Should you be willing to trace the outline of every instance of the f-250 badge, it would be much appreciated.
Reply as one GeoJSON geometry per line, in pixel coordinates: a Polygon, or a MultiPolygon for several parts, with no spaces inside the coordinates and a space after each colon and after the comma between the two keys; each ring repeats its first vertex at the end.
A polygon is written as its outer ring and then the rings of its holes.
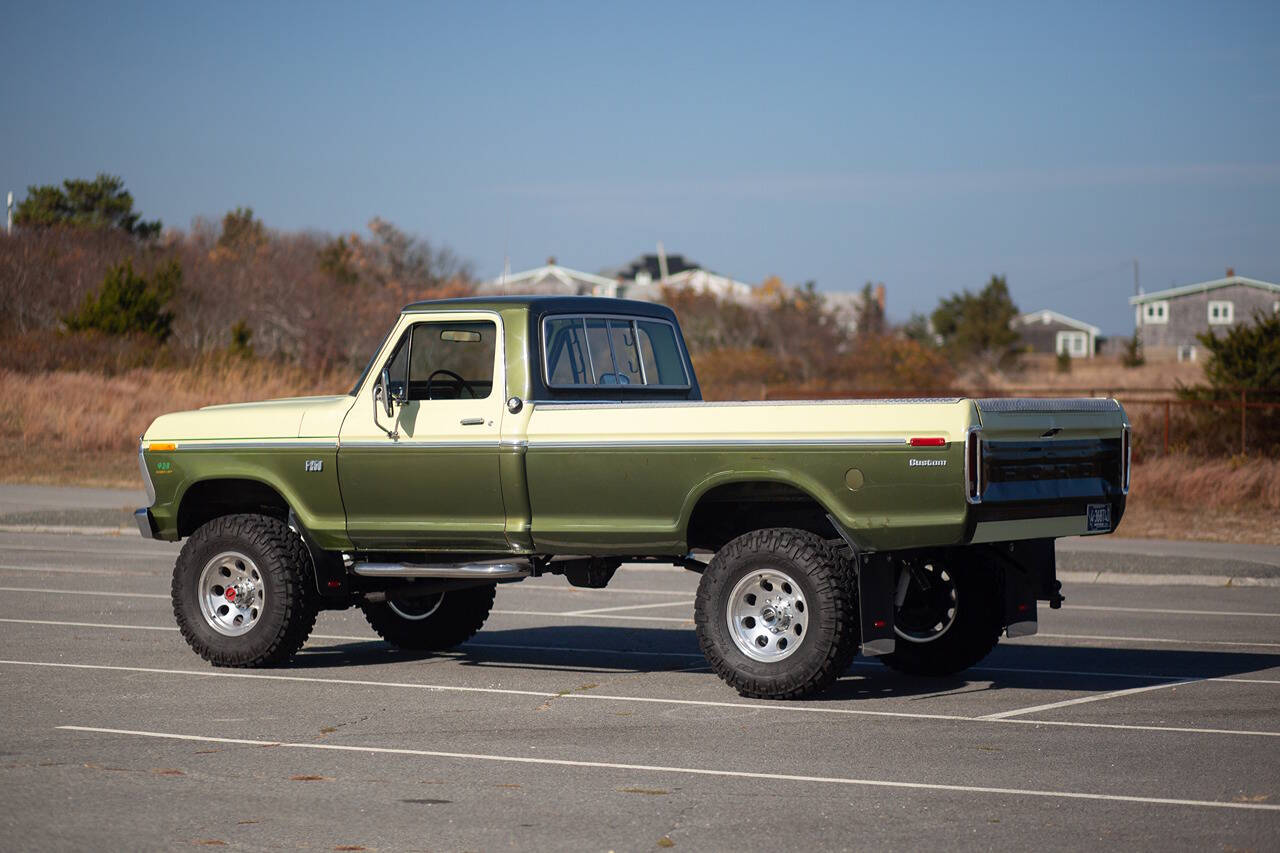
{"type": "Polygon", "coordinates": [[[309,459],[304,461],[304,472],[321,472],[323,469],[323,460],[319,459],[309,459]]]}

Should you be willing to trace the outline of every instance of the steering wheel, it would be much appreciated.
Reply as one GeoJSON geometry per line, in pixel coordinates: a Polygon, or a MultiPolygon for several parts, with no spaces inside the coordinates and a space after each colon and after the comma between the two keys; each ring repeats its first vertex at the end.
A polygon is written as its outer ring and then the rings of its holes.
{"type": "Polygon", "coordinates": [[[437,369],[431,373],[427,380],[425,392],[426,399],[432,399],[432,385],[437,375],[444,374],[453,379],[459,384],[459,391],[465,390],[474,399],[478,399],[478,396],[473,388],[463,377],[452,371],[445,369],[437,369]]]}

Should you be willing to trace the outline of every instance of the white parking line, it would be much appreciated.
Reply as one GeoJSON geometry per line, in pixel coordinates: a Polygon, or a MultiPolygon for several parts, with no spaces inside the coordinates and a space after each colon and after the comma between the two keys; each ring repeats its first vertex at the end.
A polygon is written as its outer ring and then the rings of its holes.
{"type": "Polygon", "coordinates": [[[385,747],[276,741],[191,735],[151,731],[79,726],[57,726],[59,730],[98,734],[237,745],[422,757],[535,765],[616,770],[792,782],[997,795],[1086,800],[1208,808],[1272,811],[1280,810],[1280,804],[1252,803],[1080,792],[853,778],[742,771],[704,768],[607,762],[385,747]]]}
{"type": "Polygon", "coordinates": [[[108,576],[132,576],[154,578],[164,578],[165,575],[154,572],[141,572],[122,569],[72,568],[33,566],[0,565],[0,571],[28,572],[33,573],[51,573],[108,576]]]}
{"type": "MultiPolygon", "coordinates": [[[[1189,676],[1127,672],[1087,671],[1022,667],[979,666],[967,670],[974,673],[991,672],[1016,674],[1119,679],[1170,682],[1184,682],[1189,676]]],[[[703,659],[702,653],[619,649],[604,647],[580,647],[467,641],[460,648],[486,648],[533,651],[552,651],[591,654],[605,654],[703,659]]],[[[177,632],[177,626],[149,626],[129,624],[7,618],[0,618],[0,623],[69,627],[177,632]]],[[[1251,684],[1280,685],[1280,680],[1223,676],[1201,676],[1191,680],[1251,684]]],[[[375,635],[343,635],[312,633],[309,639],[366,642],[376,642],[380,639],[375,635]]],[[[885,671],[882,663],[869,660],[857,660],[851,665],[885,671]]]]}
{"type": "MultiPolygon", "coordinates": [[[[1175,638],[1139,637],[1046,633],[1042,632],[1031,637],[1015,639],[1018,643],[1033,644],[1035,638],[1060,639],[1082,641],[1122,642],[1140,644],[1156,643],[1195,646],[1212,646],[1280,648],[1280,643],[1270,642],[1229,641],[1175,638]]],[[[624,620],[631,621],[692,624],[692,617],[674,617],[627,615],[605,612],[613,607],[600,610],[576,611],[567,612],[526,610],[495,609],[490,612],[495,615],[624,620]]],[[[73,590],[50,588],[0,587],[0,591],[6,592],[148,598],[169,599],[168,594],[73,590]]]]}
{"type": "MultiPolygon", "coordinates": [[[[1223,611],[1136,607],[1063,604],[1062,610],[1077,610],[1138,613],[1147,613],[1165,615],[1186,615],[1209,616],[1242,617],[1266,617],[1273,618],[1280,617],[1280,612],[1223,611]]],[[[1047,608],[1047,604],[1042,602],[1040,607],[1041,611],[1047,608]]]]}
{"type": "Polygon", "coordinates": [[[54,546],[17,545],[6,543],[0,544],[0,550],[11,551],[25,551],[91,555],[97,557],[163,558],[171,560],[176,557],[176,552],[158,551],[139,551],[117,550],[111,548],[83,549],[54,546]]]}
{"type": "Polygon", "coordinates": [[[106,591],[70,590],[65,589],[16,587],[0,586],[0,591],[4,592],[90,596],[107,598],[118,597],[163,599],[168,600],[172,597],[168,594],[150,593],[136,593],[116,591],[106,591]]]}
{"type": "Polygon", "coordinates": [[[580,616],[615,612],[619,611],[674,606],[690,606],[694,603],[694,599],[683,599],[683,600],[611,607],[572,611],[561,614],[567,616],[580,616]]]}
{"type": "Polygon", "coordinates": [[[1138,637],[1046,633],[1041,632],[1033,636],[1044,638],[1093,641],[1198,645],[1259,647],[1273,648],[1280,647],[1280,643],[1181,639],[1173,638],[1138,637]]]}
{"type": "Polygon", "coordinates": [[[597,619],[608,619],[651,622],[679,623],[689,625],[693,624],[692,617],[673,617],[602,614],[567,612],[519,610],[503,610],[495,609],[490,612],[497,615],[549,617],[561,618],[559,617],[597,619]]]}
{"type": "Polygon", "coordinates": [[[1180,681],[1125,689],[1017,709],[985,715],[979,719],[987,720],[1002,720],[1033,713],[1128,696],[1148,692],[1202,682],[1206,679],[1191,679],[1180,681]]]}
{"type": "Polygon", "coordinates": [[[544,691],[340,678],[330,678],[210,669],[198,671],[175,669],[43,661],[0,660],[0,665],[98,671],[129,672],[186,676],[202,679],[221,678],[421,690],[429,692],[449,692],[611,702],[759,710],[783,713],[878,717],[924,720],[938,720],[999,725],[1022,724],[1041,726],[1059,726],[1176,733],[1245,736],[1280,737],[1280,731],[1250,730],[1035,720],[1020,718],[987,720],[982,718],[957,715],[868,710],[810,704],[737,702],[603,694],[588,692],[555,693],[544,691]]]}

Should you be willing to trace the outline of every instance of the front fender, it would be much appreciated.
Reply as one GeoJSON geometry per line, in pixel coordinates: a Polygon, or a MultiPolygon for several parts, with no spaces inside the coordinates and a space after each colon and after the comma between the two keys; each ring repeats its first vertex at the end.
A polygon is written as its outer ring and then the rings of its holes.
{"type": "Polygon", "coordinates": [[[265,442],[258,444],[230,447],[182,443],[164,445],[158,451],[154,444],[142,454],[155,486],[156,499],[151,509],[158,538],[175,541],[179,538],[178,519],[184,498],[198,484],[219,480],[247,480],[263,484],[275,490],[286,502],[322,548],[347,549],[351,547],[337,480],[337,442],[265,442]]]}

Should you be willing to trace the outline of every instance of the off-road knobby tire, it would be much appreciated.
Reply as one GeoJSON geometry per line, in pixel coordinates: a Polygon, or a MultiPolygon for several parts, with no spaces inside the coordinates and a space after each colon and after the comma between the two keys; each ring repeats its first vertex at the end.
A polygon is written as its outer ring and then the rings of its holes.
{"type": "Polygon", "coordinates": [[[318,611],[309,555],[298,535],[279,519],[257,514],[237,514],[218,517],[201,526],[186,542],[175,564],[171,592],[175,618],[184,639],[202,658],[218,667],[258,667],[284,663],[303,646],[314,625],[318,611]],[[233,637],[220,634],[209,626],[200,610],[197,586],[200,574],[209,559],[224,550],[242,551],[256,563],[267,587],[267,603],[256,625],[248,633],[233,637]]]}
{"type": "Polygon", "coordinates": [[[952,675],[976,665],[994,649],[1003,630],[1003,587],[999,570],[972,555],[965,555],[947,563],[947,570],[955,577],[957,602],[955,622],[945,634],[929,642],[914,642],[899,635],[895,637],[895,652],[879,657],[884,664],[897,671],[913,676],[940,677],[952,675]]]}
{"type": "Polygon", "coordinates": [[[826,690],[849,667],[858,647],[860,634],[856,598],[856,578],[848,559],[814,533],[792,528],[767,528],[742,535],[722,547],[703,572],[695,602],[695,625],[700,647],[716,673],[744,697],[771,699],[797,699],[826,690]],[[736,583],[751,572],[771,567],[784,571],[800,585],[810,609],[809,625],[802,645],[792,655],[776,662],[755,661],[740,651],[729,634],[726,616],[727,599],[736,583]]]}
{"type": "Polygon", "coordinates": [[[408,620],[399,615],[386,603],[364,603],[360,606],[370,626],[387,642],[402,650],[419,651],[441,651],[453,648],[465,642],[478,632],[487,619],[495,598],[496,584],[486,584],[478,586],[452,590],[445,592],[438,608],[422,620],[408,620]]]}

